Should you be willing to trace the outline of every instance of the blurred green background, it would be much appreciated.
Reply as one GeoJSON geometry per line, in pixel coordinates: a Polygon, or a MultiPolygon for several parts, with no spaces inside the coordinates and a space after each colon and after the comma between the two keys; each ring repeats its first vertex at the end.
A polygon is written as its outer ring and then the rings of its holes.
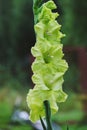
{"type": "MultiPolygon", "coordinates": [[[[33,84],[31,80],[32,71],[31,70],[31,66],[33,59],[30,51],[32,46],[35,44],[35,36],[33,26],[34,22],[33,17],[32,4],[33,6],[33,0],[0,0],[0,130],[21,130],[19,129],[28,130],[33,130],[32,126],[26,124],[18,123],[22,125],[15,125],[11,123],[11,118],[15,110],[15,106],[17,99],[19,102],[16,109],[24,110],[29,112],[26,102],[26,96],[29,89],[33,87],[33,84]]],[[[62,26],[62,32],[66,34],[66,37],[61,41],[64,45],[64,49],[65,57],[64,57],[67,61],[69,65],[69,68],[67,72],[64,77],[65,81],[63,87],[63,88],[69,96],[66,102],[58,105],[60,108],[58,113],[53,116],[53,121],[60,125],[63,130],[67,130],[66,129],[67,124],[69,124],[71,130],[87,130],[87,103],[87,84],[86,80],[87,72],[86,68],[87,62],[87,0],[54,0],[58,7],[57,10],[61,16],[58,17],[58,21],[62,26]]],[[[43,0],[46,1],[48,0],[43,0]]]]}

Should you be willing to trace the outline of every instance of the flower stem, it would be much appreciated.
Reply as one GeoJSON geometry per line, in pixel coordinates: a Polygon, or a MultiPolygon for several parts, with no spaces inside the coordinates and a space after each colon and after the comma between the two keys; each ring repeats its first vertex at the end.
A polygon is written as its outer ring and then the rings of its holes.
{"type": "Polygon", "coordinates": [[[38,20],[38,15],[40,11],[40,10],[43,0],[33,0],[33,8],[34,20],[34,24],[36,24],[38,20]]]}
{"type": "Polygon", "coordinates": [[[43,120],[40,116],[40,119],[42,126],[44,130],[47,130],[43,120]]]}
{"type": "Polygon", "coordinates": [[[46,116],[47,130],[53,130],[51,120],[51,111],[49,102],[47,101],[48,100],[44,101],[45,110],[46,116]]]}

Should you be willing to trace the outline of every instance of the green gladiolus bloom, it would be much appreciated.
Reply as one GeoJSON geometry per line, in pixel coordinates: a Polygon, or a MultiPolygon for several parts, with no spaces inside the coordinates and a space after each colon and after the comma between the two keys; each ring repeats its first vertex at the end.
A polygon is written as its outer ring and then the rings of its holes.
{"type": "Polygon", "coordinates": [[[34,89],[30,89],[30,90],[27,96],[27,102],[30,109],[30,119],[34,122],[38,120],[39,120],[40,117],[45,117],[45,112],[43,103],[46,99],[47,100],[50,102],[50,106],[53,114],[58,111],[58,108],[57,103],[59,102],[63,102],[66,100],[67,96],[68,95],[64,93],[62,89],[62,85],[64,81],[63,78],[63,76],[66,71],[68,67],[67,63],[66,62],[63,58],[64,55],[62,51],[63,46],[61,43],[61,38],[65,36],[65,35],[60,32],[61,26],[62,25],[59,25],[56,19],[57,18],[59,14],[57,13],[53,13],[52,10],[56,8],[56,7],[55,3],[51,0],[42,5],[41,9],[39,12],[37,20],[38,21],[35,25],[34,27],[36,35],[36,43],[34,47],[32,47],[31,51],[33,56],[36,58],[32,65],[33,74],[32,79],[32,80],[35,85],[34,89]]]}

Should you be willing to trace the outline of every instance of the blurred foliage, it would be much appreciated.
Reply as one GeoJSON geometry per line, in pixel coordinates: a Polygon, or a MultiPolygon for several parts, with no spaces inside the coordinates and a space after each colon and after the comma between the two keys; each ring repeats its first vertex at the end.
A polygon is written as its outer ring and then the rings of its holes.
{"type": "Polygon", "coordinates": [[[7,63],[12,62],[14,64],[16,64],[17,63],[19,59],[18,58],[22,56],[26,56],[25,55],[30,52],[28,52],[30,48],[30,42],[32,45],[33,38],[33,34],[35,34],[31,32],[33,32],[33,22],[32,5],[32,1],[26,0],[7,0],[0,0],[0,46],[1,44],[0,51],[0,56],[1,62],[7,63]],[[27,52],[26,50],[27,48],[27,52]]]}
{"type": "MultiPolygon", "coordinates": [[[[24,70],[21,68],[19,68],[21,67],[17,65],[17,67],[13,69],[9,66],[4,66],[0,65],[0,87],[6,86],[9,87],[9,86],[14,88],[18,90],[19,90],[23,88],[25,87],[23,86],[27,86],[30,84],[28,83],[30,79],[28,79],[29,77],[27,73],[26,74],[26,70],[24,70]]],[[[26,88],[27,90],[27,87],[26,88]]]]}
{"type": "Polygon", "coordinates": [[[23,91],[22,88],[19,92],[19,90],[14,88],[14,90],[11,85],[10,87],[11,83],[10,85],[9,83],[9,87],[5,86],[2,87],[4,88],[0,88],[0,120],[1,118],[0,123],[0,129],[7,130],[7,129],[12,130],[22,130],[20,129],[27,130],[32,130],[32,127],[28,125],[22,125],[24,126],[20,125],[14,125],[11,123],[11,119],[13,114],[15,110],[16,101],[17,103],[19,99],[20,101],[18,109],[23,110],[28,110],[26,101],[26,91],[23,91]]]}
{"type": "Polygon", "coordinates": [[[16,78],[22,81],[22,83],[27,83],[27,81],[30,81],[29,68],[30,68],[29,59],[29,55],[31,46],[34,42],[33,43],[34,39],[33,22],[32,1],[28,0],[0,0],[0,74],[1,82],[2,82],[8,79],[12,76],[14,77],[12,78],[16,78]]]}
{"type": "MultiPolygon", "coordinates": [[[[82,126],[78,127],[78,125],[71,125],[70,127],[69,125],[69,130],[87,130],[87,126],[82,126]]],[[[62,128],[62,130],[66,130],[67,126],[65,125],[63,125],[62,128]]]]}
{"type": "Polygon", "coordinates": [[[22,126],[16,126],[10,129],[13,130],[33,130],[32,127],[29,126],[29,125],[26,125],[22,126]]]}
{"type": "Polygon", "coordinates": [[[72,45],[73,47],[73,45],[80,46],[78,45],[85,46],[87,45],[86,41],[87,42],[87,17],[86,18],[87,10],[87,1],[85,0],[61,0],[59,1],[61,8],[61,15],[60,13],[61,17],[60,18],[63,26],[62,27],[63,31],[66,35],[66,38],[62,41],[64,41],[64,44],[72,45]]]}
{"type": "Polygon", "coordinates": [[[85,114],[82,110],[82,103],[80,99],[79,100],[79,95],[73,93],[69,91],[68,94],[68,100],[67,98],[66,103],[57,104],[59,105],[59,109],[58,113],[53,116],[53,120],[57,121],[61,123],[62,122],[66,124],[66,120],[67,121],[75,123],[79,123],[79,120],[80,122],[83,118],[85,114]]]}
{"type": "Polygon", "coordinates": [[[31,126],[27,125],[23,125],[22,127],[22,125],[14,126],[3,124],[5,125],[2,125],[0,126],[1,130],[34,130],[31,126]]]}
{"type": "Polygon", "coordinates": [[[64,76],[64,80],[65,78],[64,83],[64,85],[63,83],[65,90],[65,91],[69,91],[68,90],[72,92],[73,91],[76,93],[80,92],[80,86],[81,88],[79,81],[79,75],[80,77],[79,70],[78,71],[77,66],[74,62],[73,64],[69,64],[69,68],[65,75],[64,76]]]}

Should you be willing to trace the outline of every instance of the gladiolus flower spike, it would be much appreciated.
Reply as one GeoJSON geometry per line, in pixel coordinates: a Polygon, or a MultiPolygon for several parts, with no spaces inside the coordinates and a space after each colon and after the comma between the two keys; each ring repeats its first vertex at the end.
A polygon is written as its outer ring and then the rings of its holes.
{"type": "Polygon", "coordinates": [[[61,43],[61,38],[65,36],[65,35],[60,32],[61,26],[57,21],[56,18],[60,15],[57,13],[52,12],[53,9],[56,9],[56,7],[55,3],[51,0],[49,0],[49,1],[43,4],[42,5],[38,10],[35,16],[37,16],[37,18],[35,17],[36,18],[34,27],[36,35],[36,43],[33,48],[32,46],[31,52],[32,54],[35,58],[35,60],[32,65],[32,69],[33,73],[32,80],[35,85],[34,89],[30,89],[28,94],[27,97],[27,103],[30,109],[30,121],[31,119],[34,123],[35,122],[41,118],[39,117],[45,117],[44,101],[46,100],[49,101],[52,114],[56,113],[58,111],[58,107],[57,103],[59,102],[63,102],[66,100],[67,96],[67,94],[63,92],[62,87],[63,81],[64,83],[63,76],[64,74],[68,68],[68,66],[66,62],[63,58],[64,55],[62,51],[63,46],[61,43]]]}

